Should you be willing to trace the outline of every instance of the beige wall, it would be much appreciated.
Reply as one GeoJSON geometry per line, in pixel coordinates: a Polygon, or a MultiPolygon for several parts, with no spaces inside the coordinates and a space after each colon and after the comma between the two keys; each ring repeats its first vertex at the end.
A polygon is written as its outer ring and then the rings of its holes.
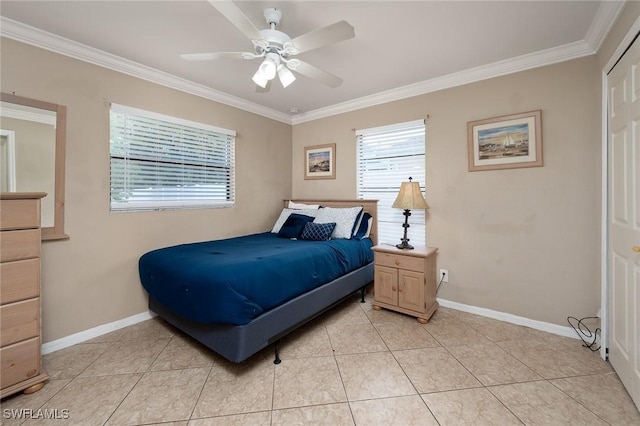
{"type": "Polygon", "coordinates": [[[44,343],[146,311],[146,294],[140,284],[137,272],[137,262],[140,255],[149,250],[169,245],[269,230],[282,207],[282,199],[291,195],[291,126],[259,116],[13,41],[1,39],[1,91],[67,106],[66,231],[70,240],[43,243],[42,264],[43,323],[44,343]],[[227,209],[207,209],[155,212],[109,213],[109,101],[230,129],[236,130],[236,207],[227,209]]]}
{"type": "Polygon", "coordinates": [[[431,208],[427,222],[427,244],[439,248],[438,267],[449,269],[450,280],[440,288],[439,297],[457,302],[566,326],[567,315],[582,317],[595,314],[600,307],[600,174],[600,157],[598,83],[595,56],[585,58],[475,83],[297,125],[293,128],[293,197],[354,197],[356,193],[355,163],[356,159],[354,129],[373,127],[427,117],[427,196],[431,208]],[[537,109],[542,109],[544,167],[495,171],[469,172],[467,164],[467,122],[475,120],[537,109]],[[306,181],[302,178],[304,146],[337,143],[336,180],[306,181]]]}

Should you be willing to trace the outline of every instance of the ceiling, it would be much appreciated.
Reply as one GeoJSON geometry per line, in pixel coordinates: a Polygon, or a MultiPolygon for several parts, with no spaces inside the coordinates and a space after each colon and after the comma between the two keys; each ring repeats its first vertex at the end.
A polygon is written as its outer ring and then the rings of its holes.
{"type": "Polygon", "coordinates": [[[222,59],[204,62],[190,62],[180,59],[179,54],[224,51],[250,51],[252,46],[249,40],[206,1],[2,1],[0,7],[2,35],[237,107],[291,124],[479,80],[595,53],[624,5],[624,1],[238,1],[237,5],[259,29],[268,28],[262,14],[267,7],[279,8],[284,15],[278,28],[292,38],[344,19],[355,27],[355,38],[300,54],[299,58],[342,78],[345,82],[337,89],[300,75],[286,90],[275,80],[269,92],[258,92],[251,78],[261,61],[222,59]]]}

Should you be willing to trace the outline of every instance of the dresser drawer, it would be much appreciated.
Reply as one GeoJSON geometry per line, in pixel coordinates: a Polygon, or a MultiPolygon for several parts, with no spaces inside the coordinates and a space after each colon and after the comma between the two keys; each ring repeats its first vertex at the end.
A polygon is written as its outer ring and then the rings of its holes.
{"type": "Polygon", "coordinates": [[[40,243],[41,239],[40,228],[36,229],[9,231],[2,231],[0,234],[0,261],[3,262],[40,257],[40,243]]]}
{"type": "Polygon", "coordinates": [[[39,298],[35,298],[6,305],[0,306],[0,345],[4,347],[39,335],[40,311],[39,298]]]}
{"type": "Polygon", "coordinates": [[[36,376],[40,373],[40,338],[35,338],[0,349],[0,387],[2,389],[36,376]]]}
{"type": "Polygon", "coordinates": [[[17,199],[15,200],[2,200],[0,206],[0,230],[12,230],[19,229],[36,228],[40,226],[40,199],[17,199]]]}
{"type": "Polygon", "coordinates": [[[24,260],[2,263],[0,263],[0,304],[4,304],[27,299],[39,296],[40,290],[40,258],[24,260]]]}
{"type": "Polygon", "coordinates": [[[390,267],[415,271],[420,272],[424,272],[424,258],[404,255],[398,255],[381,252],[375,252],[375,264],[390,267]]]}

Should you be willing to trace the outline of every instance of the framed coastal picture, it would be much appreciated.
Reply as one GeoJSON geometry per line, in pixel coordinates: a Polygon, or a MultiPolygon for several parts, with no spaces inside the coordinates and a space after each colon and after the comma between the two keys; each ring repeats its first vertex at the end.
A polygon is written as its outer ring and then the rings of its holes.
{"type": "Polygon", "coordinates": [[[328,144],[324,145],[321,145],[305,147],[304,175],[304,179],[335,179],[335,166],[336,144],[328,144]]]}
{"type": "Polygon", "coordinates": [[[531,167],[543,167],[541,110],[528,112],[468,122],[468,159],[469,171],[476,171],[531,167]]]}

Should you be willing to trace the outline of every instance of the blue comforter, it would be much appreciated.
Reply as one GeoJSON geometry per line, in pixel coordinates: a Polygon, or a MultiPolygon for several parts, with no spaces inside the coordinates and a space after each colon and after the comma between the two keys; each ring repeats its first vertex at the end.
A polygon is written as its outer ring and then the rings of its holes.
{"type": "Polygon", "coordinates": [[[340,239],[325,241],[285,240],[270,232],[221,240],[187,244],[154,250],[142,256],[139,261],[139,271],[142,285],[156,300],[181,316],[198,322],[243,325],[265,312],[295,297],[363,266],[373,261],[372,244],[371,239],[355,240],[340,239]]]}

